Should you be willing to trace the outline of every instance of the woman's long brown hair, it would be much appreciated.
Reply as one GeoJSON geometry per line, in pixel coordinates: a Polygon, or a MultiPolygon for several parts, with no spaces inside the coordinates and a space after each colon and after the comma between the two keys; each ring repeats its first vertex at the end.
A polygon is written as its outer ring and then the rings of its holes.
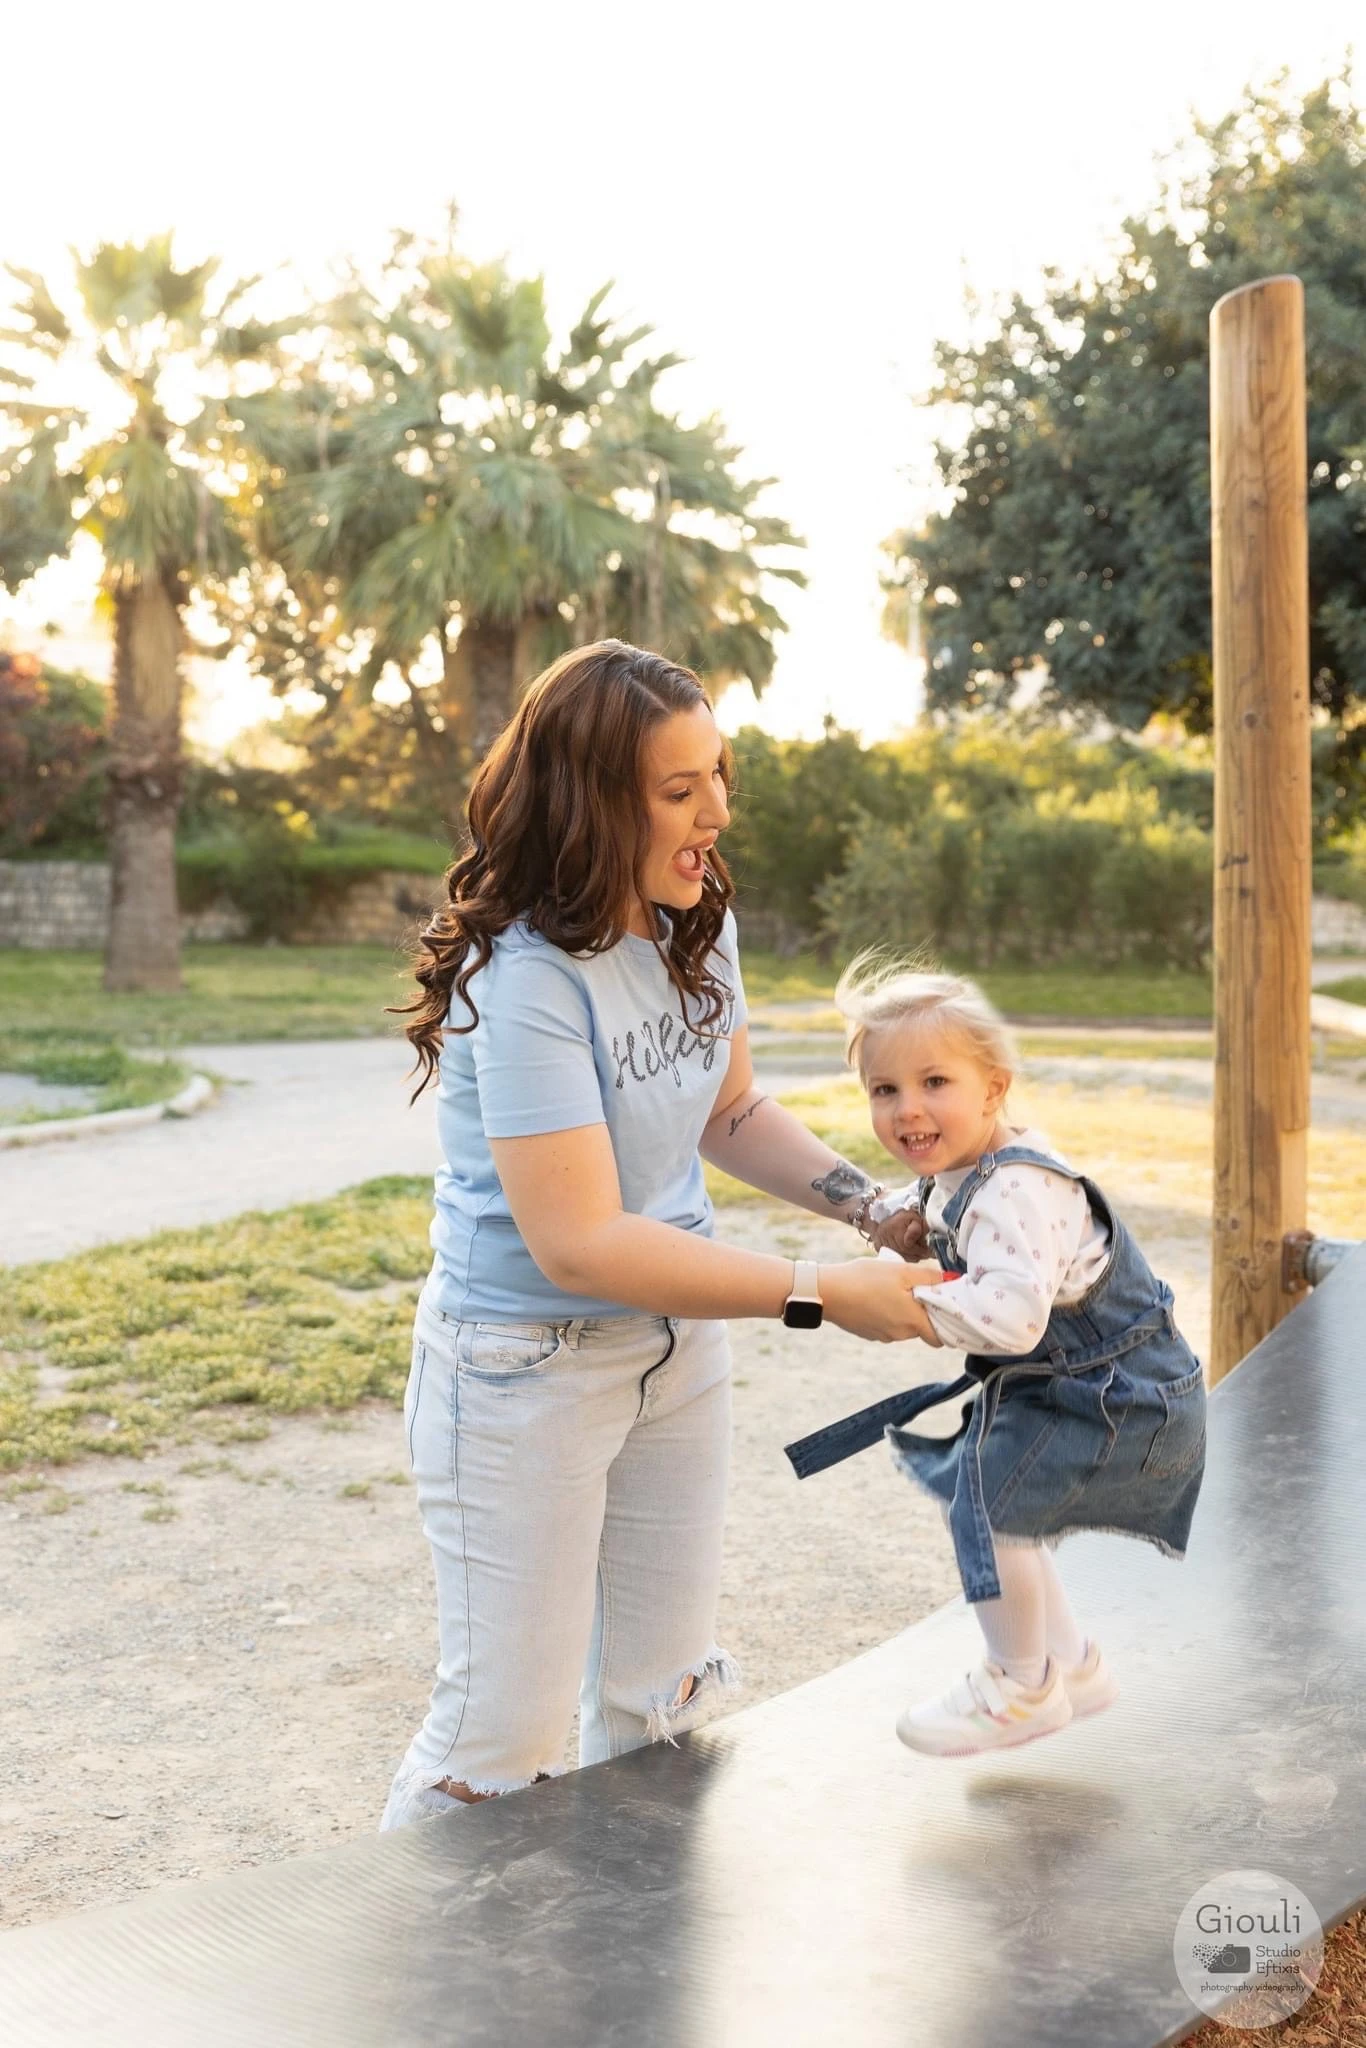
{"type": "MultiPolygon", "coordinates": [[[[466,1033],[479,1022],[469,983],[491,956],[494,939],[519,919],[570,954],[597,954],[617,943],[625,933],[650,837],[650,816],[642,782],[645,736],[668,717],[708,702],[696,675],[656,654],[610,639],[567,653],[536,679],[476,773],[468,798],[466,844],[445,876],[447,899],[422,933],[414,970],[422,992],[399,1009],[421,1073],[414,1097],[435,1077],[445,1032],[466,1033]],[[469,1011],[469,1022],[449,1021],[457,998],[469,1011]]],[[[703,1004],[694,1021],[704,1029],[719,1020],[731,992],[708,965],[734,888],[724,863],[713,847],[705,856],[702,898],[691,910],[669,910],[666,931],[656,941],[673,984],[703,1004]]],[[[729,782],[729,749],[722,762],[729,782]]]]}

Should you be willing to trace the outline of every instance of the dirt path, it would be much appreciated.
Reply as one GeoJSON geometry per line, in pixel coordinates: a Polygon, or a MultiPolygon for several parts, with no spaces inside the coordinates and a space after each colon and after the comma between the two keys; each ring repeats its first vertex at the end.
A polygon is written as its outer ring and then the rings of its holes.
{"type": "MultiPolygon", "coordinates": [[[[424,1710],[435,1631],[429,1562],[416,1520],[398,1412],[373,1406],[333,1424],[300,1418],[230,1452],[183,1450],[138,1463],[95,1460],[61,1474],[61,1494],[25,1494],[0,1507],[0,1670],[0,1924],[14,1925],[113,1900],[164,1882],[204,1877],[328,1845],[374,1828],[390,1772],[424,1710]]],[[[781,1457],[782,1443],[896,1387],[957,1370],[953,1354],[865,1345],[834,1330],[810,1339],[763,1322],[736,1324],[736,1446],[720,1636],[746,1669],[746,1704],[822,1673],[930,1612],[958,1590],[940,1516],[874,1451],[800,1486],[781,1457]]],[[[1127,1210],[1176,1292],[1193,1341],[1203,1343],[1204,1243],[1132,1202],[1127,1210]]],[[[720,1228],[729,1240],[828,1257],[847,1254],[846,1232],[772,1211],[726,1210],[720,1228]]]]}

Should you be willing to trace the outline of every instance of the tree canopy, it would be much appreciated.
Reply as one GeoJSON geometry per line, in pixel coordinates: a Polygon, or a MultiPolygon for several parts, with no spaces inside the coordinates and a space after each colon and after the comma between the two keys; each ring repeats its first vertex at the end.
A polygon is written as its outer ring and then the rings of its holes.
{"type": "Polygon", "coordinates": [[[766,576],[803,580],[781,553],[799,544],[786,524],[755,506],[768,480],[743,478],[719,419],[685,423],[660,400],[659,384],[678,359],[645,350],[649,329],[621,327],[597,291],[563,341],[553,337],[542,281],[467,259],[454,245],[401,235],[378,278],[357,277],[319,317],[323,349],[239,408],[243,434],[258,453],[263,570],[223,593],[223,609],[257,667],[282,689],[305,679],[337,702],[362,703],[386,675],[404,689],[425,748],[454,736],[477,756],[512,710],[519,685],[564,647],[612,633],[649,642],[722,681],[744,676],[760,689],[771,672],[781,618],[764,590],[766,576]]]}
{"type": "Polygon", "coordinates": [[[1366,382],[1360,358],[1366,311],[1366,132],[1345,84],[1332,79],[1296,101],[1282,85],[1253,92],[1221,122],[1196,128],[1181,172],[1170,174],[1151,218],[1126,220],[1109,274],[1080,282],[1053,273],[1035,304],[1017,296],[969,345],[941,344],[931,399],[967,422],[964,439],[937,448],[937,468],[952,501],[922,528],[889,539],[889,632],[911,593],[922,593],[931,707],[975,706],[1008,701],[1025,672],[1046,663],[1043,707],[1101,714],[1121,726],[1140,729],[1155,713],[1175,714],[1191,731],[1207,727],[1211,713],[1208,408],[1208,315],[1223,293],[1269,274],[1298,273],[1306,290],[1312,693],[1355,749],[1351,729],[1366,699],[1366,382]]]}

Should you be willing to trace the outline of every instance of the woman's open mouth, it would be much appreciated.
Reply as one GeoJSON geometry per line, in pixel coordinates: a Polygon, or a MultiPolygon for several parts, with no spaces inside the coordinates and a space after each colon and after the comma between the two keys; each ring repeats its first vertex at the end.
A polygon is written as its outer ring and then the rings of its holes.
{"type": "Polygon", "coordinates": [[[683,849],[673,857],[671,865],[680,876],[689,881],[701,881],[705,870],[705,858],[706,848],[700,845],[683,849]]]}

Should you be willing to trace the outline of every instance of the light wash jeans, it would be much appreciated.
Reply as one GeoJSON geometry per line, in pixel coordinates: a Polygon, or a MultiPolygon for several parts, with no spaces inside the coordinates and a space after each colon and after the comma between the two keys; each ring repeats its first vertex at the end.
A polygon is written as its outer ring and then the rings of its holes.
{"type": "Polygon", "coordinates": [[[404,1415],[421,1516],[435,1562],[440,1658],[427,1716],[393,1781],[381,1829],[459,1804],[435,1787],[446,1778],[481,1792],[508,1792],[560,1771],[577,1695],[580,1712],[579,1763],[595,1763],[685,1728],[737,1673],[714,1639],[731,1426],[730,1353],[725,1323],[632,1315],[551,1325],[459,1322],[428,1305],[419,1303],[404,1415]]]}

